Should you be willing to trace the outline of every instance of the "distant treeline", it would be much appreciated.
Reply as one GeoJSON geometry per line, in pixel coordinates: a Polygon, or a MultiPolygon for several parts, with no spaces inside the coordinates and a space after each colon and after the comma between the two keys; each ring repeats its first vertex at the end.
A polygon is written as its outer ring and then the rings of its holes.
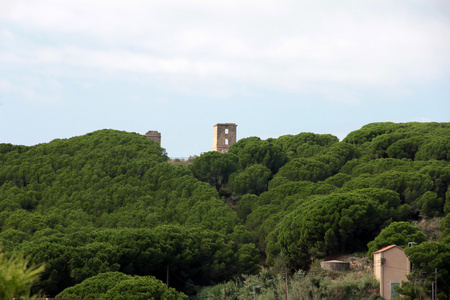
{"type": "MultiPolygon", "coordinates": [[[[411,260],[419,266],[425,259],[423,254],[438,248],[440,259],[434,258],[419,268],[438,266],[443,270],[442,280],[450,282],[450,262],[450,239],[450,123],[373,123],[351,133],[342,141],[329,134],[303,133],[265,140],[255,137],[243,138],[229,148],[229,153],[207,152],[198,157],[187,167],[169,165],[166,151],[142,135],[112,130],[101,130],[82,136],[29,147],[0,143],[0,242],[5,253],[18,251],[30,256],[33,263],[45,263],[46,269],[36,289],[49,296],[68,297],[105,297],[112,300],[112,294],[132,294],[145,284],[155,285],[154,297],[185,298],[183,294],[167,288],[161,281],[186,294],[194,295],[199,288],[258,272],[261,266],[283,265],[291,272],[308,269],[313,260],[327,255],[380,249],[384,243],[374,240],[386,226],[423,218],[442,217],[440,240],[431,242],[417,236],[418,243],[424,242],[409,252],[411,260]],[[101,281],[106,282],[102,289],[98,287],[101,281]]],[[[443,294],[448,297],[450,289],[441,284],[443,294]]],[[[392,242],[393,228],[384,240],[392,242]]]]}

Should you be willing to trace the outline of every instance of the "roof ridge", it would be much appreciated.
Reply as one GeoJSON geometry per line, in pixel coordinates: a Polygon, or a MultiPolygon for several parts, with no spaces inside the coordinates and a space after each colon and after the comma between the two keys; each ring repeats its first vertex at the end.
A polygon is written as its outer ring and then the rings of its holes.
{"type": "Polygon", "coordinates": [[[396,247],[402,250],[403,252],[404,250],[404,249],[394,244],[395,245],[390,245],[381,249],[378,250],[373,253],[378,253],[386,251],[395,247],[396,247]]]}

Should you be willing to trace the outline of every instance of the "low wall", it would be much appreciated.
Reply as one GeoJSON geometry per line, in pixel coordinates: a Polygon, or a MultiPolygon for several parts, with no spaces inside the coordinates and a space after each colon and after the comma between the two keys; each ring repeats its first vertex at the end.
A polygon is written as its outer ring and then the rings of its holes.
{"type": "Polygon", "coordinates": [[[350,268],[350,263],[336,260],[332,260],[330,261],[323,261],[320,263],[322,268],[327,270],[334,271],[342,271],[349,270],[350,268]]]}

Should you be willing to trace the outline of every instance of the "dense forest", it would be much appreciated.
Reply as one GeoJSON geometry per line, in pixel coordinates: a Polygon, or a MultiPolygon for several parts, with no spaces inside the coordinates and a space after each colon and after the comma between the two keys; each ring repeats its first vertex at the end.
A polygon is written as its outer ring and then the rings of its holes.
{"type": "MultiPolygon", "coordinates": [[[[421,279],[402,286],[401,291],[407,299],[413,299],[422,292],[430,294],[435,268],[439,270],[438,282],[440,299],[450,299],[450,123],[373,123],[351,133],[342,141],[330,134],[303,133],[264,140],[257,137],[243,138],[229,148],[228,153],[208,152],[197,157],[188,167],[171,164],[165,150],[140,134],[109,130],[101,130],[77,137],[56,140],[31,147],[0,143],[0,258],[24,255],[35,266],[43,265],[45,269],[32,289],[32,293],[54,297],[82,297],[112,299],[188,299],[187,295],[207,300],[205,289],[218,289],[251,279],[260,278],[270,270],[273,281],[280,274],[306,279],[316,260],[335,254],[365,252],[371,257],[373,252],[393,243],[405,248],[408,242],[416,242],[415,246],[405,250],[413,265],[412,277],[421,279]],[[412,224],[429,219],[439,220],[439,234],[429,238],[412,224]]],[[[0,291],[2,282],[2,271],[0,266],[0,291]]]]}

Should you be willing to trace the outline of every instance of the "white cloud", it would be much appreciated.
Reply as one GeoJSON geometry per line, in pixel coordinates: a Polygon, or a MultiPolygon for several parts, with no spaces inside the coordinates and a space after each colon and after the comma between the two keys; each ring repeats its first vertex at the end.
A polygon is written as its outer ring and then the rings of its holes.
{"type": "Polygon", "coordinates": [[[8,30],[4,29],[0,29],[0,37],[3,41],[11,39],[13,37],[12,33],[8,30]]]}
{"type": "Polygon", "coordinates": [[[46,104],[55,104],[60,100],[62,91],[64,88],[60,81],[53,78],[38,78],[30,76],[21,77],[19,82],[12,80],[0,80],[0,91],[2,95],[3,101],[13,102],[21,101],[22,99],[26,99],[26,101],[36,102],[46,104]],[[5,95],[9,95],[6,98],[5,95]]]}
{"type": "MultiPolygon", "coordinates": [[[[7,1],[6,9],[0,12],[0,21],[25,31],[30,30],[43,36],[41,40],[30,39],[27,50],[23,50],[19,39],[14,42],[15,53],[0,48],[0,63],[58,66],[67,72],[73,68],[83,68],[90,73],[120,74],[124,72],[140,73],[164,78],[176,88],[191,84],[200,85],[224,80],[228,81],[226,91],[237,81],[251,85],[294,90],[310,90],[327,95],[332,94],[326,84],[344,84],[352,86],[389,87],[412,81],[432,80],[447,75],[450,65],[450,18],[445,18],[438,11],[449,11],[450,5],[443,1],[414,1],[415,5],[410,7],[411,1],[366,1],[362,2],[348,1],[211,1],[202,0],[186,1],[94,1],[90,0],[68,1],[58,0],[26,1],[7,1]],[[427,14],[421,15],[421,9],[427,10],[427,14]]],[[[354,99],[347,102],[358,103],[357,96],[348,91],[343,91],[339,99],[354,99]]],[[[0,36],[15,34],[13,29],[0,31],[0,36]]]]}
{"type": "Polygon", "coordinates": [[[5,91],[9,90],[11,87],[11,83],[7,80],[0,80],[0,91],[4,92],[5,91]]]}
{"type": "Polygon", "coordinates": [[[418,117],[420,118],[416,118],[410,121],[407,122],[431,122],[432,122],[434,121],[429,118],[425,117],[418,117]]]}

